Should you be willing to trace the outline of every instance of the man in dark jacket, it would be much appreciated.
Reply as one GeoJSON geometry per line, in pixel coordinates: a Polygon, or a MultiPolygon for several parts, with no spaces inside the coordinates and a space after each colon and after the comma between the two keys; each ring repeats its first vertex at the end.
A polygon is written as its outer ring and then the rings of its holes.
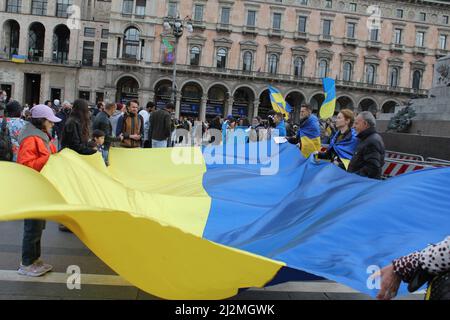
{"type": "Polygon", "coordinates": [[[102,130],[105,134],[105,140],[104,147],[106,151],[109,151],[112,143],[117,142],[121,142],[123,139],[123,134],[120,134],[118,138],[113,136],[111,121],[108,119],[113,115],[117,108],[115,103],[109,103],[105,106],[104,110],[97,114],[94,120],[93,125],[93,130],[102,130]]]}
{"type": "Polygon", "coordinates": [[[369,112],[366,111],[359,114],[355,120],[354,127],[358,134],[357,136],[360,141],[356,149],[352,159],[349,165],[348,172],[357,174],[366,177],[376,179],[381,179],[384,162],[385,152],[385,147],[381,136],[376,131],[376,121],[373,115],[369,112]]]}
{"type": "Polygon", "coordinates": [[[165,108],[152,112],[150,120],[150,128],[149,135],[152,139],[152,148],[164,148],[168,146],[168,140],[171,136],[174,127],[172,123],[171,114],[175,109],[173,103],[168,103],[165,108]]]}
{"type": "Polygon", "coordinates": [[[61,118],[61,122],[55,124],[54,129],[54,133],[56,133],[58,138],[59,144],[61,143],[62,132],[64,128],[66,122],[70,115],[72,109],[72,105],[68,101],[64,101],[62,108],[56,115],[60,120],[61,118]]]}

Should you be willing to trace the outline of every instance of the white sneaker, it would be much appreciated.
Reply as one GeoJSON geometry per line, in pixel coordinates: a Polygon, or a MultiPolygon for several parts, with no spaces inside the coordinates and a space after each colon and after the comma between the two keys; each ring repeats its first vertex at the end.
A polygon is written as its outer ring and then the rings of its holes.
{"type": "Polygon", "coordinates": [[[48,272],[52,270],[53,268],[53,266],[49,264],[45,264],[41,259],[39,259],[34,263],[39,266],[43,266],[47,271],[48,272]]]}
{"type": "Polygon", "coordinates": [[[37,263],[37,260],[36,262],[29,266],[24,266],[22,263],[19,268],[18,273],[21,275],[32,277],[39,277],[44,275],[50,271],[49,267],[42,263],[42,264],[37,263]]]}

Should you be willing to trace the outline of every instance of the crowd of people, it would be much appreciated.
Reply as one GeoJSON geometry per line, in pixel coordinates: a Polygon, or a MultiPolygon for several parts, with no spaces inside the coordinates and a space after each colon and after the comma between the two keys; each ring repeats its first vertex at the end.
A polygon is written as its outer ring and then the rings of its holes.
{"type": "MultiPolygon", "coordinates": [[[[268,140],[274,136],[285,137],[289,143],[297,145],[305,156],[313,154],[316,159],[328,160],[342,169],[368,178],[381,179],[385,150],[382,138],[376,131],[376,120],[370,112],[362,112],[355,116],[353,111],[346,109],[340,110],[335,118],[324,121],[318,119],[309,104],[301,105],[300,122],[296,123],[291,119],[286,119],[283,113],[270,112],[266,120],[255,116],[250,120],[244,117],[236,118],[231,115],[224,118],[218,116],[206,122],[184,116],[174,119],[175,106],[171,103],[158,110],[153,102],[149,102],[141,109],[138,100],[131,100],[125,104],[100,102],[96,107],[90,108],[88,102],[82,99],[77,99],[72,103],[65,101],[61,104],[59,100],[49,101],[31,108],[13,100],[6,103],[6,92],[0,92],[0,117],[2,118],[0,136],[0,160],[13,161],[40,172],[49,159],[50,155],[67,148],[83,155],[90,155],[100,152],[107,166],[110,147],[137,148],[167,148],[183,142],[184,136],[173,135],[176,129],[182,129],[192,134],[193,144],[212,143],[230,143],[234,132],[243,132],[246,143],[268,140]],[[328,144],[326,151],[321,147],[321,139],[328,144]],[[216,130],[220,135],[207,135],[211,130],[216,130]]],[[[382,270],[382,289],[379,295],[380,300],[394,297],[401,281],[411,282],[418,270],[425,270],[431,275],[441,274],[450,270],[450,239],[448,238],[440,244],[398,259],[382,270]],[[439,260],[439,265],[435,265],[434,260],[439,260]]],[[[19,269],[20,274],[34,277],[41,276],[52,270],[51,266],[40,260],[41,250],[40,242],[45,222],[38,220],[25,220],[22,250],[22,262],[19,269]]],[[[69,231],[64,226],[60,226],[61,231],[69,231]]]]}

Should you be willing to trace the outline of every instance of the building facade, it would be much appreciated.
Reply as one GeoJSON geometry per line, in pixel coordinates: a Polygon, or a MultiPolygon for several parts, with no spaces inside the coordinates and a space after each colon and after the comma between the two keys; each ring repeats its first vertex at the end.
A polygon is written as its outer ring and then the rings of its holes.
{"type": "Polygon", "coordinates": [[[293,0],[182,0],[114,0],[110,1],[90,0],[0,0],[0,85],[15,99],[29,104],[50,99],[73,100],[81,96],[93,103],[100,101],[125,101],[137,97],[141,103],[154,100],[159,107],[170,101],[174,55],[177,59],[176,100],[177,114],[202,118],[231,114],[242,116],[266,115],[271,108],[267,89],[268,85],[276,86],[295,109],[294,116],[298,118],[299,105],[308,101],[317,110],[324,100],[321,81],[324,76],[336,79],[338,100],[337,107],[384,113],[392,112],[397,105],[417,96],[425,96],[432,83],[435,60],[448,54],[450,4],[441,1],[293,0]],[[176,46],[173,34],[163,28],[164,16],[190,17],[194,27],[192,34],[186,30],[176,46]],[[13,54],[26,55],[27,63],[20,64],[10,61],[13,54]]]}

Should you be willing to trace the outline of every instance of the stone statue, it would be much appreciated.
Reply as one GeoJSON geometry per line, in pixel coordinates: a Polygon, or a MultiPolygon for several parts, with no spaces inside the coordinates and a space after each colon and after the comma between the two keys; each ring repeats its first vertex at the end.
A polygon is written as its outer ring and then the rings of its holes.
{"type": "Polygon", "coordinates": [[[447,64],[440,64],[437,68],[437,73],[439,74],[438,83],[438,84],[442,84],[446,85],[449,84],[450,80],[450,66],[447,64]]]}
{"type": "Polygon", "coordinates": [[[399,111],[394,117],[392,117],[388,126],[387,132],[391,131],[401,133],[407,133],[412,124],[412,117],[413,119],[416,115],[416,114],[415,110],[410,106],[414,103],[411,101],[409,101],[407,106],[399,111]]]}

